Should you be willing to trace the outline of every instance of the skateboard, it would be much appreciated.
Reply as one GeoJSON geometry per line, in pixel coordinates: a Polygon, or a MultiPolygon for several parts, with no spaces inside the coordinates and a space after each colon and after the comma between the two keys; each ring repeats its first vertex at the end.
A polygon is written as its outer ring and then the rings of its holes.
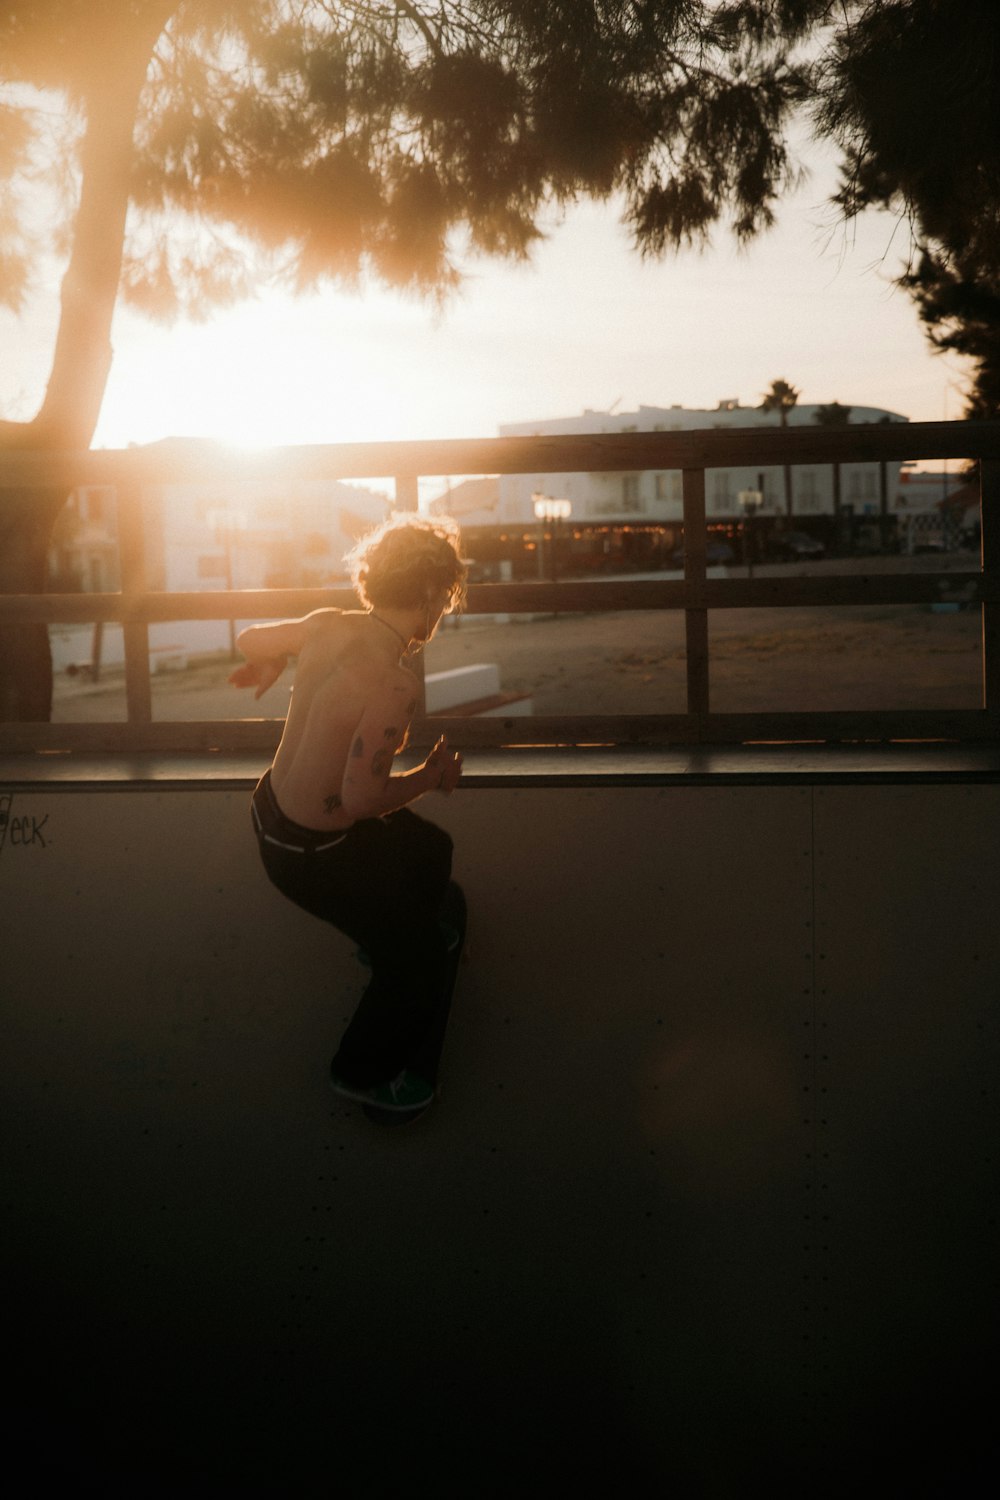
{"type": "MultiPolygon", "coordinates": [[[[439,918],[449,937],[449,948],[441,1004],[430,1029],[407,1064],[407,1068],[431,1084],[436,1090],[447,1026],[460,966],[465,950],[467,923],[467,906],[462,888],[451,880],[446,893],[439,918]]],[[[371,1122],[384,1126],[402,1126],[420,1118],[433,1105],[433,1099],[421,1108],[403,1111],[386,1110],[373,1105],[362,1105],[363,1112],[371,1122]]]]}

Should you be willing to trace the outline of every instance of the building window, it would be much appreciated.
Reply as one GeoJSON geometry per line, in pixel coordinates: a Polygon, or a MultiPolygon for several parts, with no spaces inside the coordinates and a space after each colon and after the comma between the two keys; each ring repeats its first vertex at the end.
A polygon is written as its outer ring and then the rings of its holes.
{"type": "Polygon", "coordinates": [[[806,469],[801,469],[796,473],[795,496],[799,508],[804,512],[815,512],[818,507],[817,474],[814,470],[806,469]]]}
{"type": "Polygon", "coordinates": [[[728,471],[717,470],[712,473],[711,507],[714,512],[719,513],[727,512],[731,509],[730,494],[730,476],[728,471]]]}
{"type": "Polygon", "coordinates": [[[639,476],[633,474],[623,476],[622,487],[622,510],[626,513],[636,513],[642,510],[639,492],[639,476]]]}
{"type": "Polygon", "coordinates": [[[655,498],[659,501],[680,501],[682,497],[682,483],[681,474],[676,471],[655,474],[655,498]]]}
{"type": "Polygon", "coordinates": [[[86,520],[93,523],[106,523],[112,518],[115,492],[111,486],[83,486],[78,491],[78,512],[82,520],[86,520]]]}

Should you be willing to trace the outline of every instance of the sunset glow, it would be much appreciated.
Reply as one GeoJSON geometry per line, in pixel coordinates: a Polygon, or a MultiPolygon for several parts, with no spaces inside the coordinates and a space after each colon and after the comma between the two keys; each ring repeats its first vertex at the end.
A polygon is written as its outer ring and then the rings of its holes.
{"type": "MultiPolygon", "coordinates": [[[[789,378],[807,401],[883,406],[920,421],[960,415],[962,362],[933,356],[909,299],[889,286],[903,251],[890,215],[868,214],[849,241],[826,205],[833,165],[815,154],[814,175],[782,209],[777,228],[744,253],[723,238],[710,252],[644,263],[631,247],[612,205],[578,207],[551,230],[530,264],[521,266],[479,261],[466,265],[464,287],[441,309],[369,283],[356,293],[330,288],[303,298],[272,289],[201,324],[159,325],[120,307],[114,326],[115,356],[95,443],[115,447],[187,434],[253,445],[493,436],[499,425],[644,403],[712,408],[724,397],[755,405],[776,375],[789,378]]],[[[29,416],[44,389],[55,313],[55,281],[49,303],[41,304],[30,328],[0,319],[7,356],[0,372],[0,411],[29,416]]]]}

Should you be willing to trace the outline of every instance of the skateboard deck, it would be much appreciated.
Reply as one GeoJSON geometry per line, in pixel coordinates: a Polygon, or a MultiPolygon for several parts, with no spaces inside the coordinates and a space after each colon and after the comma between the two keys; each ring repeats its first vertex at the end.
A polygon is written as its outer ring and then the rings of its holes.
{"type": "MultiPolygon", "coordinates": [[[[430,1029],[407,1064],[407,1069],[423,1078],[436,1089],[450,1010],[465,946],[467,925],[467,906],[462,888],[455,882],[450,881],[439,917],[454,943],[449,949],[441,1003],[430,1029]]],[[[423,1108],[403,1111],[386,1110],[373,1105],[362,1105],[364,1114],[374,1123],[387,1126],[402,1126],[419,1118],[434,1104],[432,1099],[423,1108]]]]}

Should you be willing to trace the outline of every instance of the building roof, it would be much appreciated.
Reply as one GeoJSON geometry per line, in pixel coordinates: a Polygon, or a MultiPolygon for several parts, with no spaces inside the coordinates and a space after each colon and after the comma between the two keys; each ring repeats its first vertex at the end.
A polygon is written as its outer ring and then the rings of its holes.
{"type": "MultiPolygon", "coordinates": [[[[499,427],[500,435],[535,435],[543,433],[571,433],[676,430],[773,425],[778,419],[774,413],[764,411],[759,404],[744,406],[735,398],[725,398],[715,408],[689,408],[676,404],[666,407],[641,404],[633,411],[599,411],[588,408],[576,416],[504,424],[499,427]]],[[[847,412],[849,425],[908,421],[908,417],[882,408],[833,402],[847,412]]],[[[786,413],[787,424],[796,426],[813,424],[824,403],[801,402],[786,413]]]]}
{"type": "Polygon", "coordinates": [[[469,479],[451,487],[431,501],[429,507],[431,514],[451,517],[460,522],[486,524],[498,518],[500,493],[499,479],[496,475],[480,478],[469,479]]]}

